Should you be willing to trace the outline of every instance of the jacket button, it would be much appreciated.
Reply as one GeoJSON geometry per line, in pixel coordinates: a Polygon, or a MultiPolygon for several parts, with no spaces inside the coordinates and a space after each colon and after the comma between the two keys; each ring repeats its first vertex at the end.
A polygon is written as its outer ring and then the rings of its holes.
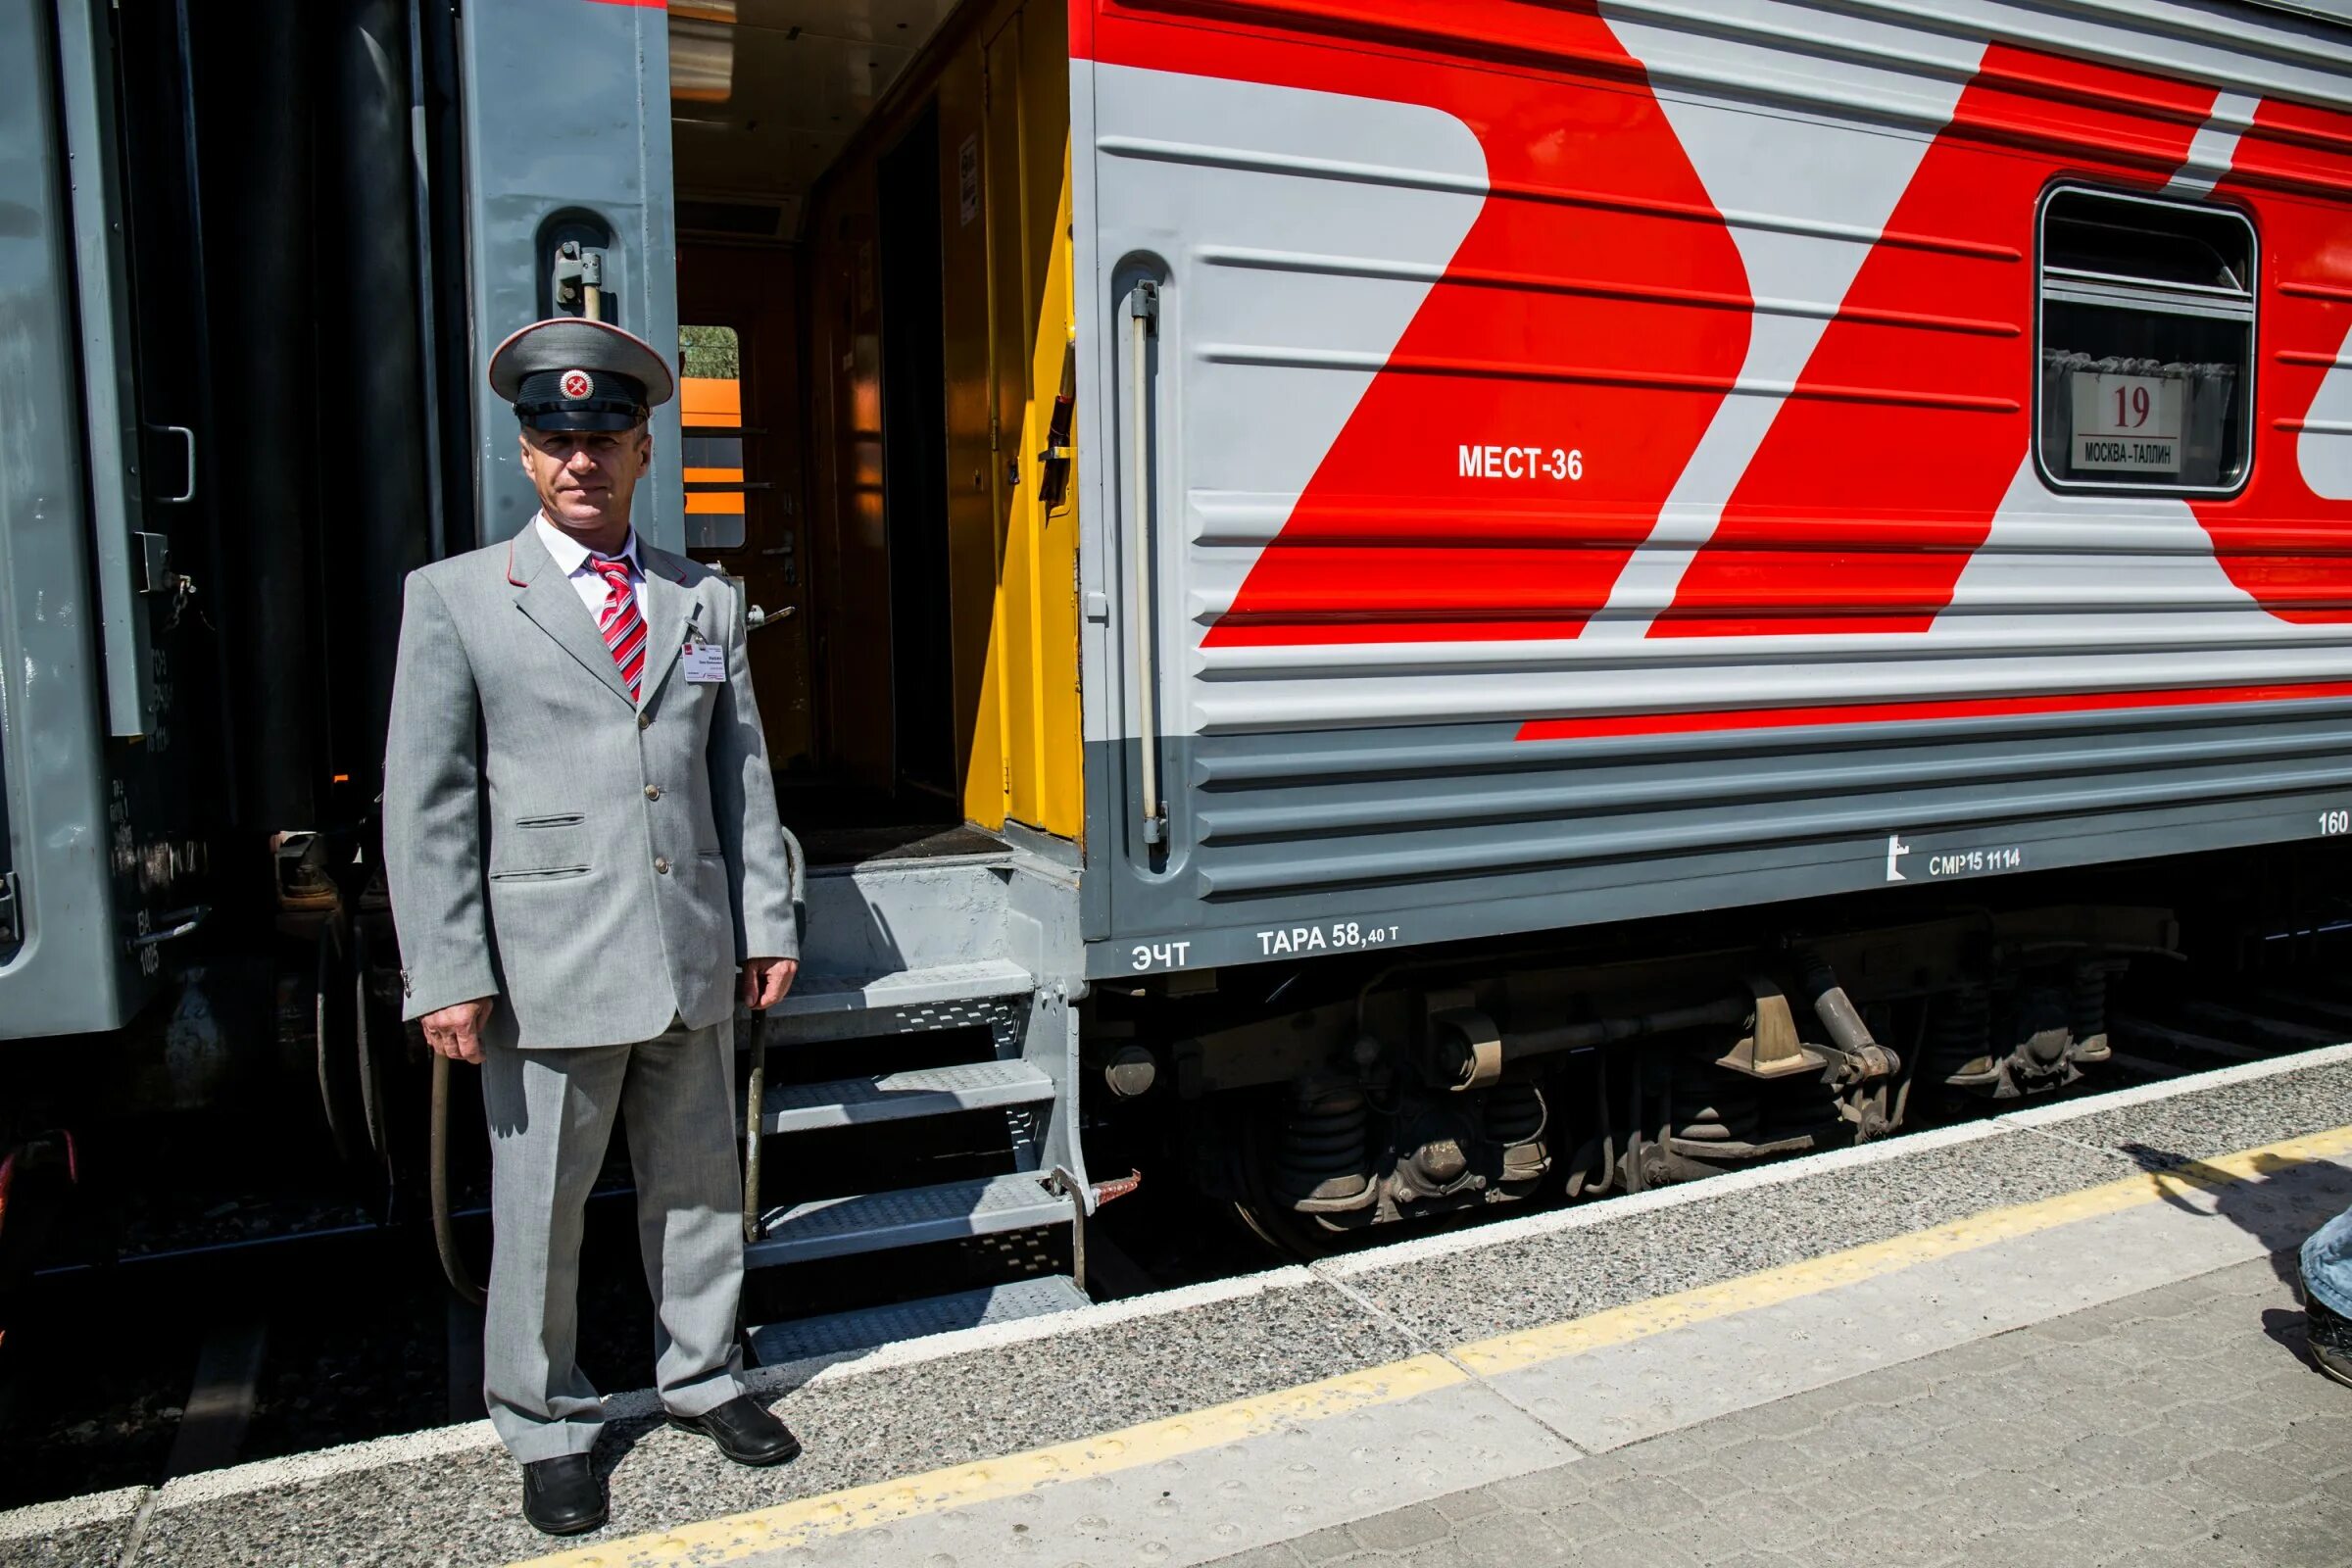
{"type": "Polygon", "coordinates": [[[650,728],[651,718],[649,713],[641,712],[637,715],[637,726],[642,730],[650,728]]]}
{"type": "Polygon", "coordinates": [[[644,795],[650,801],[657,801],[661,798],[662,792],[660,786],[648,784],[644,790],[644,795]]]}
{"type": "Polygon", "coordinates": [[[664,858],[657,858],[654,862],[654,868],[658,874],[666,874],[670,867],[670,862],[664,858]]]}

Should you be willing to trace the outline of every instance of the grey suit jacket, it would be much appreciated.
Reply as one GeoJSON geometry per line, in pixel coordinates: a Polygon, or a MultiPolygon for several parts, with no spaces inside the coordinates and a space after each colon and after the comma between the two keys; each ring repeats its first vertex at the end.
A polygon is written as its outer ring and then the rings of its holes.
{"type": "Polygon", "coordinates": [[[529,526],[512,541],[436,563],[409,576],[389,729],[383,809],[385,864],[403,959],[406,1018],[477,997],[503,997],[525,1049],[629,1044],[659,1036],[677,1015],[692,1029],[732,1015],[736,965],[747,956],[797,957],[798,936],[768,758],[750,681],[737,597],[725,577],[688,559],[639,543],[649,642],[639,703],[633,706],[591,614],[529,526]],[[689,638],[723,648],[727,679],[691,683],[679,664],[689,638]]]}

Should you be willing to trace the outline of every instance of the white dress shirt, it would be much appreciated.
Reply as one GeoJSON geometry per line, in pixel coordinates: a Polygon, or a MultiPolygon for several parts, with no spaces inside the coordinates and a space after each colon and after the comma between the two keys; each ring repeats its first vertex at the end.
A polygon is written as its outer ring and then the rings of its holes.
{"type": "MultiPolygon", "coordinates": [[[[591,552],[572,536],[550,522],[542,513],[533,520],[543,544],[558,567],[565,572],[590,614],[592,620],[600,624],[610,593],[610,582],[590,564],[591,552]]],[[[630,582],[637,591],[641,614],[643,611],[643,571],[636,538],[632,527],[618,556],[628,563],[630,582]]]]}

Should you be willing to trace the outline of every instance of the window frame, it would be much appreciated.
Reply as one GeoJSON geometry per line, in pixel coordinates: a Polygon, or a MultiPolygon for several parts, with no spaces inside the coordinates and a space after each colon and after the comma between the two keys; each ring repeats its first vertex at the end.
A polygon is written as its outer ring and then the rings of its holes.
{"type": "MultiPolygon", "coordinates": [[[[2066,178],[2048,184],[2037,200],[2032,260],[2033,318],[2029,446],[2034,469],[2045,489],[2056,494],[2100,494],[2229,500],[2244,492],[2253,475],[2262,386],[2260,349],[2262,254],[2260,229],[2251,211],[2229,201],[2176,197],[2066,178]],[[2134,479],[2068,479],[2052,474],[2044,455],[2043,359],[2047,306],[2050,302],[2047,231],[2052,203],[2069,194],[2232,220],[2243,226],[2247,241],[2245,303],[2245,405],[2241,414],[2243,461],[2235,477],[2222,486],[2134,479]]],[[[2207,285],[2157,283],[2145,284],[2147,294],[2170,296],[2169,304],[2155,305],[2152,312],[2207,319],[2238,319],[2237,313],[2188,309],[2195,296],[2206,294],[2234,303],[2240,296],[2207,285]]],[[[2071,297],[2060,295],[2058,302],[2102,308],[2132,295],[2130,279],[2082,273],[2071,297]]]]}

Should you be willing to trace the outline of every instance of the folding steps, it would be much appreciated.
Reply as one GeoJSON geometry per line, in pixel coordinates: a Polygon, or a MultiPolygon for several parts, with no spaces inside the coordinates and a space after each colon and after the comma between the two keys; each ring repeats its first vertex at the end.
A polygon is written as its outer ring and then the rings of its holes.
{"type": "Polygon", "coordinates": [[[818,1083],[771,1087],[762,1098],[761,1132],[768,1135],[863,1125],[969,1110],[1049,1102],[1056,1097],[1055,1083],[1041,1068],[1022,1060],[992,1060],[818,1083]]]}
{"type": "MultiPolygon", "coordinates": [[[[748,1173],[761,1191],[744,1253],[747,1270],[765,1269],[985,1237],[1075,1226],[1080,1206],[1092,1207],[1075,1137],[1076,1020],[1067,986],[1040,976],[1079,973],[1074,953],[1075,884],[1066,873],[1008,846],[1003,855],[939,861],[873,862],[808,877],[803,969],[789,997],[737,1038],[762,1054],[756,1122],[764,1152],[748,1173]],[[924,1120],[1000,1113],[1010,1170],[975,1177],[967,1154],[946,1182],[906,1151],[974,1146],[909,1132],[924,1120]],[[796,1199],[781,1172],[808,1176],[817,1157],[836,1185],[845,1169],[867,1176],[872,1192],[796,1199]],[[765,1082],[807,1076],[810,1060],[844,1074],[813,1082],[765,1082]],[[962,1032],[918,1052],[905,1036],[962,1032]],[[797,1153],[793,1140],[825,1134],[797,1153]]],[[[1085,1304],[1079,1281],[1045,1277],[750,1329],[751,1349],[763,1363],[870,1347],[896,1339],[1085,1304]]]]}
{"type": "MultiPolygon", "coordinates": [[[[1008,959],[966,960],[876,974],[815,975],[796,984],[793,991],[769,1014],[771,1022],[812,1020],[848,1014],[932,1007],[1025,997],[1035,989],[1035,980],[1027,968],[1008,959]]],[[[803,1028],[791,1031],[799,1038],[808,1038],[812,1031],[803,1028]]]]}
{"type": "Polygon", "coordinates": [[[1052,1194],[1038,1175],[1023,1173],[813,1200],[772,1210],[762,1216],[762,1239],[746,1246],[746,1267],[762,1267],[1068,1223],[1073,1214],[1069,1200],[1052,1194]]]}
{"type": "Polygon", "coordinates": [[[762,1365],[775,1365],[815,1356],[858,1351],[896,1341],[1059,1312],[1090,1304],[1085,1293],[1066,1277],[1047,1276],[906,1302],[807,1318],[752,1330],[753,1349],[762,1365]]]}

